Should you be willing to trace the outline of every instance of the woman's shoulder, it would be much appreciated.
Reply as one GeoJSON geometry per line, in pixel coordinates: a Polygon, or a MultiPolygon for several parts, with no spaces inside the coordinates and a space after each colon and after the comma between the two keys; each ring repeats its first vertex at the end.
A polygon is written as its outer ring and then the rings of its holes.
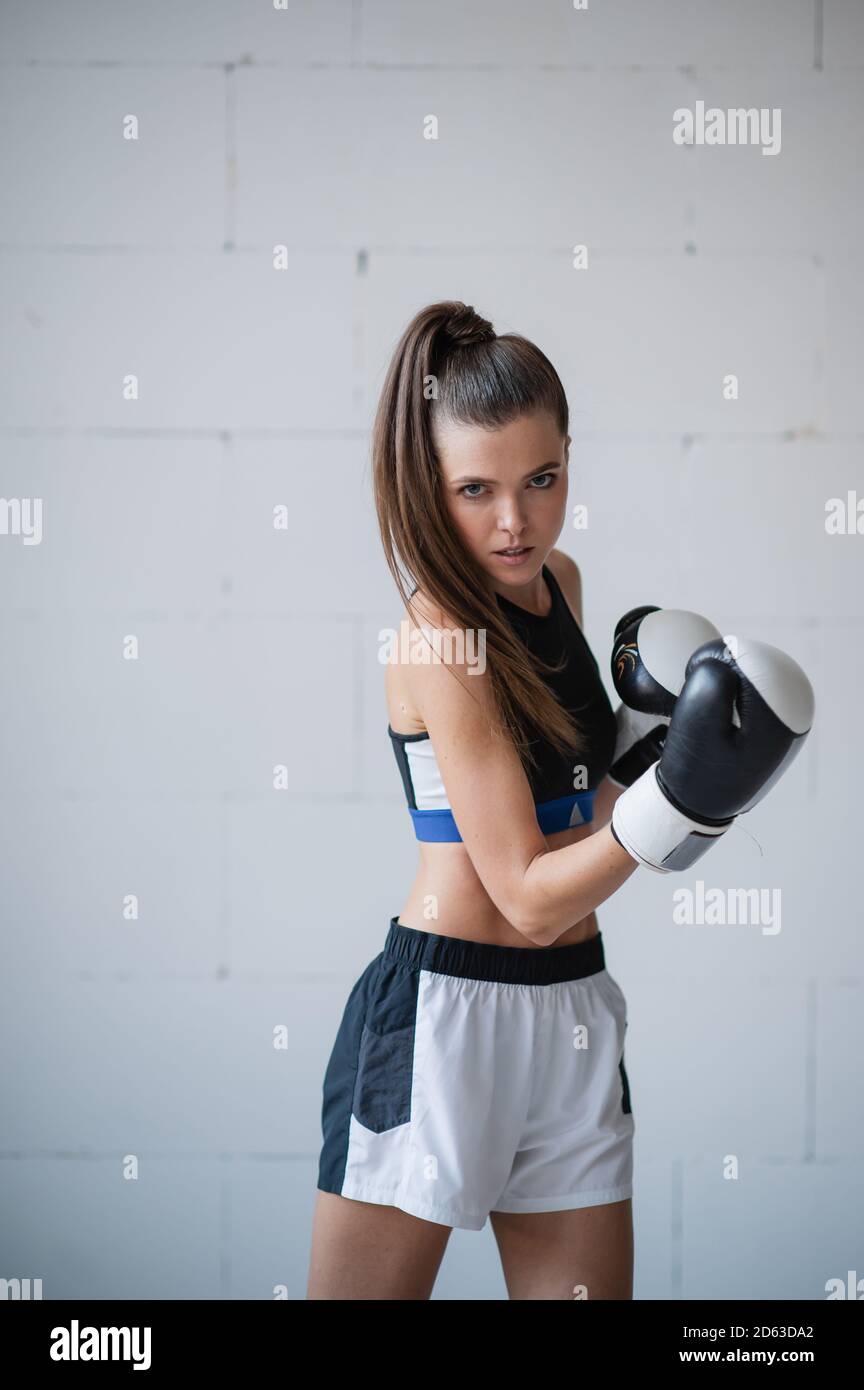
{"type": "Polygon", "coordinates": [[[418,586],[410,593],[408,602],[401,607],[400,621],[407,623],[410,632],[415,634],[419,631],[427,633],[436,630],[451,632],[462,627],[455,617],[437,603],[418,586]]]}
{"type": "Polygon", "coordinates": [[[478,672],[472,646],[467,641],[459,643],[458,636],[463,626],[419,587],[410,596],[409,604],[402,607],[401,621],[407,624],[408,642],[399,645],[398,659],[385,667],[385,687],[391,727],[397,733],[412,733],[425,731],[422,709],[430,686],[437,687],[443,678],[452,680],[452,669],[477,676],[478,672]],[[444,641],[436,640],[435,633],[448,634],[451,640],[444,641]],[[436,651],[442,654],[439,661],[433,655],[436,651]]]}

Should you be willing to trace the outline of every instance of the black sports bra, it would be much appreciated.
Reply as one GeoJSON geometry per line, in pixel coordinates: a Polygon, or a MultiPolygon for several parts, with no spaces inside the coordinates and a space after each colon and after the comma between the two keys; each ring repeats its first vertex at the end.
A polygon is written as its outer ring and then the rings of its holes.
{"type": "MultiPolygon", "coordinates": [[[[611,766],[617,736],[616,719],[599,673],[597,662],[551,571],[545,564],[542,571],[551,595],[552,606],[545,618],[535,615],[497,594],[498,604],[527,649],[545,660],[557,662],[566,650],[568,660],[561,671],[541,676],[579,723],[584,735],[584,747],[567,758],[542,738],[534,737],[531,747],[538,764],[528,774],[540,829],[546,834],[592,821],[595,791],[611,766]]],[[[461,841],[461,836],[452,813],[428,733],[399,734],[387,724],[418,841],[461,841]]]]}

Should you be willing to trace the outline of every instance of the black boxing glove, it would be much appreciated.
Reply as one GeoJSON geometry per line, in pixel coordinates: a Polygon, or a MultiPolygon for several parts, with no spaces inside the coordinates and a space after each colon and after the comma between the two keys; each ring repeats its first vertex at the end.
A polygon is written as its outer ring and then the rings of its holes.
{"type": "Polygon", "coordinates": [[[694,651],[707,641],[721,638],[720,632],[709,620],[693,612],[647,605],[629,611],[616,624],[611,663],[613,682],[622,702],[616,711],[617,737],[609,778],[619,787],[629,787],[659,759],[677,697],[684,683],[687,662],[694,651]]]}
{"type": "Polygon", "coordinates": [[[779,779],[800,751],[812,725],[815,703],[812,687],[801,667],[783,651],[755,640],[741,639],[732,653],[723,638],[699,646],[687,663],[685,682],[671,716],[660,759],[616,800],[610,828],[621,845],[639,863],[661,873],[689,868],[731,825],[738,815],[752,808],[779,779]]]}

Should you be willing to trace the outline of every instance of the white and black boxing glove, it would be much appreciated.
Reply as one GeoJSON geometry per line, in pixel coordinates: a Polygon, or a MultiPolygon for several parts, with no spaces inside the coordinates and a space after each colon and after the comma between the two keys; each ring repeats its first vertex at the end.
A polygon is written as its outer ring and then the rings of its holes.
{"type": "Polygon", "coordinates": [[[629,787],[660,757],[670,719],[683,684],[688,660],[695,650],[706,642],[722,638],[720,632],[708,619],[687,610],[662,609],[652,604],[627,611],[616,625],[611,662],[613,682],[621,703],[616,711],[617,739],[608,777],[619,787],[629,787]]]}
{"type": "Polygon", "coordinates": [[[662,873],[689,868],[727,830],[740,813],[750,810],[780,778],[800,751],[812,725],[815,703],[812,687],[801,667],[783,651],[758,641],[739,639],[734,655],[722,638],[699,646],[687,663],[685,680],[669,723],[660,759],[616,800],[610,828],[620,844],[638,863],[662,873]]]}

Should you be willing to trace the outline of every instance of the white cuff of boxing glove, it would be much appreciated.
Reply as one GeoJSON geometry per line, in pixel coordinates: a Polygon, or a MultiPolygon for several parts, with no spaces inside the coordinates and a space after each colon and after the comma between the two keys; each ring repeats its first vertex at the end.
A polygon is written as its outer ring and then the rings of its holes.
{"type": "Polygon", "coordinates": [[[689,868],[729,828],[733,821],[723,826],[709,826],[691,819],[675,808],[664,795],[657,781],[659,760],[619,797],[614,805],[611,824],[613,832],[625,850],[642,865],[657,872],[665,873],[689,868]]]}

